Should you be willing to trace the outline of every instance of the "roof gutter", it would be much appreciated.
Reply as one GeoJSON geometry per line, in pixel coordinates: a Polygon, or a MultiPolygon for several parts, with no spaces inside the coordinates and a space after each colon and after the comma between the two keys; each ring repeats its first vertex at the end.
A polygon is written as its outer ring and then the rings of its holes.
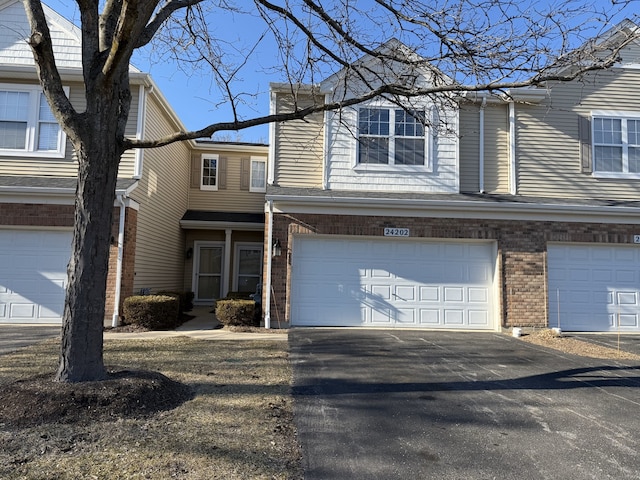
{"type": "Polygon", "coordinates": [[[317,212],[323,208],[329,213],[338,213],[335,209],[344,208],[352,209],[357,208],[365,209],[370,208],[378,211],[391,210],[403,210],[411,215],[415,215],[417,211],[422,211],[427,216],[444,216],[456,213],[463,215],[475,215],[490,219],[523,219],[523,215],[538,215],[542,221],[552,215],[581,215],[602,216],[601,222],[614,223],[619,222],[622,217],[627,217],[627,223],[640,224],[640,208],[621,206],[538,203],[502,202],[451,200],[347,197],[268,195],[266,199],[274,202],[274,211],[293,213],[303,213],[295,209],[300,206],[300,210],[305,211],[312,208],[317,212]]]}

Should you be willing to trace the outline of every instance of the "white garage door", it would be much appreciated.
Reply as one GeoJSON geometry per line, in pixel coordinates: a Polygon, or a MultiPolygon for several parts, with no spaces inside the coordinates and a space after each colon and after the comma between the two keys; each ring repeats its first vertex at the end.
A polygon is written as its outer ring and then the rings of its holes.
{"type": "Polygon", "coordinates": [[[66,268],[70,257],[72,233],[67,231],[0,230],[0,323],[60,323],[62,318],[66,280],[66,268]]]}
{"type": "Polygon", "coordinates": [[[548,246],[549,323],[551,327],[557,327],[569,331],[640,331],[640,246],[586,245],[554,244],[548,246]]]}
{"type": "Polygon", "coordinates": [[[486,242],[434,242],[398,239],[351,239],[316,236],[303,236],[294,238],[292,259],[291,314],[292,325],[307,326],[366,326],[477,329],[495,329],[494,302],[494,244],[486,242]]]}

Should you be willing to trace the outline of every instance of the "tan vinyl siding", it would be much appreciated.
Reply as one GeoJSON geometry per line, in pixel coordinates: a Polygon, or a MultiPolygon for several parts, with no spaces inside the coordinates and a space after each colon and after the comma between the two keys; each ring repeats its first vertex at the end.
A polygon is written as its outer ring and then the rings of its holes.
{"type": "MultiPolygon", "coordinates": [[[[180,289],[183,284],[185,237],[179,223],[187,207],[189,184],[189,149],[185,143],[175,143],[161,148],[145,150],[143,174],[138,186],[132,193],[132,198],[140,204],[138,219],[136,249],[134,291],[149,287],[152,292],[165,289],[180,289]]],[[[146,138],[156,138],[175,131],[176,126],[172,124],[166,113],[151,96],[147,105],[146,138]]]]}
{"type": "Polygon", "coordinates": [[[509,193],[509,136],[508,109],[507,105],[501,104],[487,104],[485,108],[485,149],[484,190],[488,193],[509,193]]]}
{"type": "MultiPolygon", "coordinates": [[[[0,153],[0,175],[48,176],[57,177],[76,177],[78,167],[77,158],[70,141],[66,139],[65,158],[61,158],[2,156],[0,153]]],[[[84,86],[79,83],[67,84],[69,88],[69,96],[72,104],[77,111],[81,112],[85,110],[84,86]]],[[[132,89],[132,99],[131,112],[127,124],[126,132],[128,136],[135,137],[137,125],[138,105],[138,89],[136,85],[132,89]]],[[[135,151],[131,150],[124,153],[121,160],[118,174],[119,178],[132,178],[135,162],[135,151]]],[[[33,85],[33,83],[12,81],[7,83],[17,84],[21,83],[33,85]]]]}
{"type": "Polygon", "coordinates": [[[247,189],[241,189],[241,174],[242,160],[252,157],[260,157],[267,158],[267,148],[265,147],[264,154],[260,154],[245,152],[218,152],[214,150],[200,151],[194,151],[191,155],[191,165],[189,197],[188,206],[189,210],[259,213],[264,211],[265,194],[261,192],[251,192],[247,189]],[[218,154],[219,159],[226,159],[226,181],[224,189],[220,186],[218,191],[200,190],[200,177],[201,157],[202,153],[213,154],[218,154]]]}
{"type": "MultiPolygon", "coordinates": [[[[488,193],[508,193],[509,170],[508,125],[508,107],[504,104],[488,103],[484,109],[484,191],[488,193]]],[[[460,192],[478,192],[480,188],[479,164],[480,160],[480,104],[462,104],[460,111],[461,134],[460,139],[460,192]]]]}
{"type": "MultiPolygon", "coordinates": [[[[275,124],[275,154],[276,158],[275,183],[281,186],[314,187],[322,187],[323,175],[324,115],[320,113],[308,116],[305,120],[299,120],[275,124]]],[[[294,105],[292,96],[280,93],[276,99],[276,108],[278,113],[293,111],[294,105]]],[[[314,98],[310,95],[298,95],[297,103],[300,108],[312,105],[314,98]]]]}
{"type": "Polygon", "coordinates": [[[480,143],[479,126],[479,106],[475,104],[463,103],[460,108],[460,141],[459,145],[460,153],[460,192],[479,192],[479,147],[480,143]]]}
{"type": "MultiPolygon", "coordinates": [[[[126,124],[125,135],[130,138],[136,138],[139,102],[139,87],[135,85],[131,87],[131,92],[132,98],[129,116],[126,124]]],[[[132,178],[134,174],[136,153],[135,150],[128,150],[122,155],[118,173],[118,178],[132,178]]]]}
{"type": "Polygon", "coordinates": [[[603,110],[633,112],[640,113],[640,96],[629,94],[636,91],[640,80],[640,70],[628,69],[614,69],[609,71],[593,73],[580,80],[552,86],[550,99],[540,105],[516,105],[517,136],[516,141],[518,169],[518,193],[522,195],[548,196],[555,197],[637,199],[640,180],[602,179],[581,171],[580,147],[578,127],[578,116],[590,117],[592,110],[603,110]]]}

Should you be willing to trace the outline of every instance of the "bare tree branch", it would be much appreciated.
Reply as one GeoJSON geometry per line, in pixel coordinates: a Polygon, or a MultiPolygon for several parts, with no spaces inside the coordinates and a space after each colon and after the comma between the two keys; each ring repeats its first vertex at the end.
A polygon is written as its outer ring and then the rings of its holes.
{"type": "Polygon", "coordinates": [[[50,33],[41,2],[37,0],[24,0],[25,9],[32,33],[28,41],[34,56],[38,76],[48,102],[53,105],[52,111],[62,126],[72,126],[66,129],[67,134],[73,135],[73,128],[77,123],[77,114],[64,91],[60,75],[55,61],[50,33]]]}

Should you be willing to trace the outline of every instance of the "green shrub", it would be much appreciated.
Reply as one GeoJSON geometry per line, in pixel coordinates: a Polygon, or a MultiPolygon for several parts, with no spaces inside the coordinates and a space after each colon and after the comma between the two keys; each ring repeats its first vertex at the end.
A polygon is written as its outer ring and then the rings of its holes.
{"type": "Polygon", "coordinates": [[[217,301],[215,313],[216,317],[221,324],[228,326],[259,326],[260,322],[259,315],[259,310],[256,304],[253,300],[235,299],[223,299],[217,301]]]}
{"type": "Polygon", "coordinates": [[[190,291],[160,291],[155,294],[158,295],[163,295],[174,296],[179,299],[179,313],[181,314],[189,311],[193,309],[194,292],[190,291]]]}
{"type": "Polygon", "coordinates": [[[176,296],[164,295],[147,295],[145,296],[133,296],[125,299],[123,307],[123,313],[126,323],[138,325],[152,330],[176,328],[179,317],[179,300],[176,296]]]}

